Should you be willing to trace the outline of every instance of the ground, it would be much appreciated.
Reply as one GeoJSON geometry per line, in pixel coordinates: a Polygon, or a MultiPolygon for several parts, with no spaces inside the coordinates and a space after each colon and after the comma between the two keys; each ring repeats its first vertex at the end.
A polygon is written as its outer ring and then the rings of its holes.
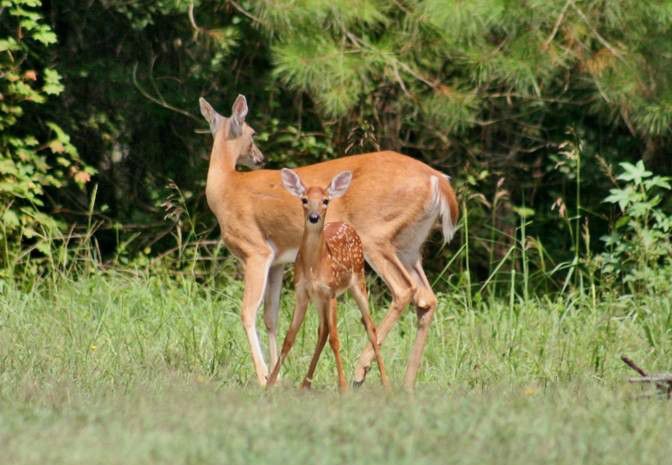
{"type": "MultiPolygon", "coordinates": [[[[312,393],[296,390],[312,353],[316,329],[315,312],[311,312],[284,369],[281,387],[269,393],[257,387],[237,309],[240,296],[240,282],[216,283],[125,272],[91,273],[79,278],[51,277],[29,287],[3,280],[0,284],[0,441],[3,464],[86,464],[385,463],[519,464],[524,463],[664,463],[672,453],[672,411],[667,400],[638,398],[641,389],[623,381],[634,374],[617,358],[624,352],[652,370],[669,371],[672,351],[672,299],[668,296],[590,298],[575,295],[525,300],[521,298],[469,301],[458,293],[443,293],[414,396],[398,390],[384,395],[374,367],[363,389],[338,396],[333,359],[328,350],[323,354],[312,393]]],[[[409,311],[382,348],[394,384],[399,387],[414,334],[413,316],[409,311]]],[[[349,374],[365,340],[355,304],[346,300],[341,306],[339,325],[343,336],[343,353],[349,374]]],[[[282,300],[282,336],[288,323],[293,297],[287,290],[282,300]]],[[[384,311],[384,297],[374,297],[374,318],[379,321],[384,311]]]]}

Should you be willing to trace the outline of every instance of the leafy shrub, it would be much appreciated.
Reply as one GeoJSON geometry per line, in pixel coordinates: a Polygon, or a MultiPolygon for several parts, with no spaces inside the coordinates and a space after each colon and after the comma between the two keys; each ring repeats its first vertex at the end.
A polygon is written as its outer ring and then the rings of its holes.
{"type": "Polygon", "coordinates": [[[72,180],[81,185],[89,181],[93,169],[83,166],[76,149],[65,132],[54,122],[49,120],[50,115],[40,113],[39,107],[51,97],[59,94],[64,90],[59,73],[48,65],[44,55],[45,49],[56,43],[57,37],[37,9],[41,6],[40,0],[1,0],[0,11],[0,217],[2,221],[0,232],[0,243],[15,240],[36,239],[38,248],[49,247],[44,234],[58,226],[56,220],[45,212],[45,188],[60,188],[72,180]]]}
{"type": "Polygon", "coordinates": [[[614,223],[611,233],[601,238],[607,249],[600,257],[603,273],[611,274],[615,277],[622,277],[625,283],[638,288],[656,289],[661,285],[669,285],[669,277],[661,276],[672,264],[672,243],[669,236],[672,231],[672,214],[665,212],[661,206],[662,193],[671,189],[670,178],[656,175],[646,169],[641,159],[636,164],[620,163],[622,171],[616,179],[625,183],[610,190],[610,194],[604,201],[618,206],[622,216],[614,223]]]}

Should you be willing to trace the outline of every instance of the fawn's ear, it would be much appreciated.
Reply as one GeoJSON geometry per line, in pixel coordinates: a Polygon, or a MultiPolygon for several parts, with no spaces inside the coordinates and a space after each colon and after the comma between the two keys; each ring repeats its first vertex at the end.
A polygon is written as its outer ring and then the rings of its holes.
{"type": "Polygon", "coordinates": [[[332,180],[328,188],[327,189],[327,193],[330,198],[336,198],[340,197],[345,194],[350,185],[352,178],[352,173],[349,171],[345,171],[336,175],[332,180]]]}
{"type": "Polygon", "coordinates": [[[223,120],[223,117],[215,111],[213,107],[202,97],[200,97],[199,102],[200,110],[202,115],[206,120],[209,124],[212,135],[214,136],[218,128],[220,120],[223,120]]]}
{"type": "Polygon", "coordinates": [[[284,168],[281,171],[281,175],[284,188],[290,192],[293,195],[300,198],[304,196],[306,189],[302,182],[297,173],[290,169],[284,168]]]}
{"type": "Polygon", "coordinates": [[[242,134],[242,130],[245,119],[248,112],[248,108],[245,96],[241,94],[239,94],[233,104],[232,109],[232,114],[230,119],[229,136],[233,138],[238,137],[242,134]]]}

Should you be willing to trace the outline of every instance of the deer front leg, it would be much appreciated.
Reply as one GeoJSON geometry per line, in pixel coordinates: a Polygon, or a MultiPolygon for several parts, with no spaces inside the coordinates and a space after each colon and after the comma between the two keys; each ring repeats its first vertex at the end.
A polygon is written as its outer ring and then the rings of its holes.
{"type": "Polygon", "coordinates": [[[297,291],[295,308],[290,326],[284,341],[280,356],[268,380],[268,386],[272,386],[276,382],[281,366],[294,343],[296,335],[304,319],[308,302],[307,295],[301,291],[297,291]]]}
{"type": "Polygon", "coordinates": [[[265,386],[268,369],[265,363],[256,328],[256,320],[257,312],[260,306],[266,285],[268,272],[273,258],[271,253],[267,255],[256,255],[247,259],[245,263],[244,290],[241,313],[241,319],[248,341],[253,360],[258,381],[261,386],[265,386]]]}
{"type": "Polygon", "coordinates": [[[310,363],[308,371],[301,385],[301,389],[308,389],[311,387],[314,374],[318,361],[326,343],[329,332],[328,331],[328,327],[326,319],[327,317],[319,307],[318,309],[319,319],[318,336],[315,350],[310,363]]]}

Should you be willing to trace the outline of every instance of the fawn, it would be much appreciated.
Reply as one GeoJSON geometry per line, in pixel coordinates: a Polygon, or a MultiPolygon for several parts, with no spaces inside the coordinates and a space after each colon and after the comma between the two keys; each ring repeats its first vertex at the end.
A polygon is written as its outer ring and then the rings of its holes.
{"type": "Polygon", "coordinates": [[[290,327],[284,341],[279,359],[268,379],[268,386],[272,386],[276,381],[281,366],[292,346],[305,314],[310,299],[315,303],[319,316],[318,341],[307,373],[301,386],[309,389],[318,360],[328,337],[337,365],[339,388],[341,392],[346,391],[346,380],[339,352],[340,344],[337,329],[336,298],[348,288],[359,307],[369,340],[373,347],[383,386],[389,389],[389,384],[382,359],[374,325],[370,316],[364,270],[364,254],[361,240],[354,228],[348,224],[340,222],[324,223],[329,201],[346,193],[352,179],[352,172],[346,171],[337,174],[326,189],[319,187],[306,187],[296,173],[289,169],[281,169],[282,184],[291,194],[301,199],[303,206],[305,221],[303,236],[294,267],[294,279],[296,304],[290,327]]]}

